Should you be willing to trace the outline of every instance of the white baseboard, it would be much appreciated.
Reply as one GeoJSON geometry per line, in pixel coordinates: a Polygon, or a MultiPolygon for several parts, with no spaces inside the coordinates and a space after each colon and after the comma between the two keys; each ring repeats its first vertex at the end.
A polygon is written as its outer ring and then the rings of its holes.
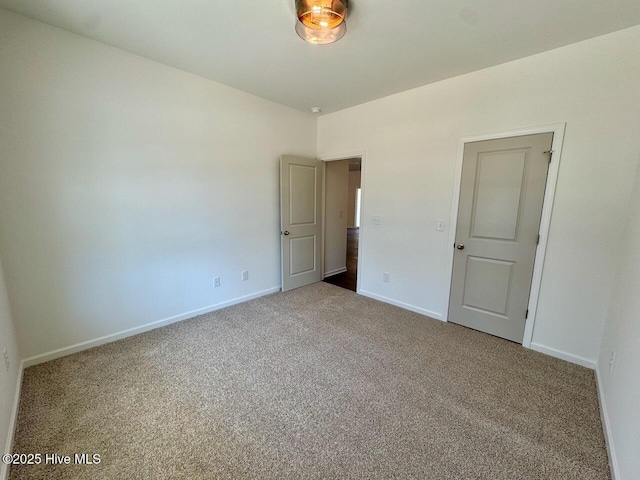
{"type": "Polygon", "coordinates": [[[387,303],[394,305],[407,310],[427,316],[442,321],[446,321],[442,314],[435,312],[419,307],[402,302],[386,297],[364,290],[359,290],[358,293],[364,296],[387,303]]]}
{"type": "Polygon", "coordinates": [[[205,307],[170,317],[149,323],[136,327],[97,338],[24,359],[24,369],[28,367],[85,350],[131,336],[204,314],[280,291],[281,287],[277,286],[272,288],[205,307]]]}
{"type": "Polygon", "coordinates": [[[346,272],[347,270],[347,268],[346,267],[343,267],[330,271],[324,273],[324,277],[322,278],[327,278],[331,276],[346,272]]]}
{"type": "Polygon", "coordinates": [[[601,419],[603,427],[605,442],[609,459],[609,463],[612,477],[612,480],[619,480],[623,479],[620,475],[614,445],[613,436],[611,430],[610,424],[601,377],[598,366],[596,365],[595,373],[598,396],[600,408],[601,419]]]}
{"type": "MultiPolygon", "coordinates": [[[[18,374],[17,376],[13,407],[8,427],[8,431],[6,443],[6,454],[12,453],[13,445],[19,410],[20,398],[24,365],[24,361],[21,361],[18,368],[18,374]]],[[[5,465],[4,463],[0,463],[0,479],[5,480],[9,480],[10,465],[5,465]]]]}
{"type": "Polygon", "coordinates": [[[590,369],[595,370],[596,368],[596,361],[588,359],[559,350],[533,342],[532,341],[530,348],[535,351],[567,361],[571,363],[577,364],[590,369]]]}

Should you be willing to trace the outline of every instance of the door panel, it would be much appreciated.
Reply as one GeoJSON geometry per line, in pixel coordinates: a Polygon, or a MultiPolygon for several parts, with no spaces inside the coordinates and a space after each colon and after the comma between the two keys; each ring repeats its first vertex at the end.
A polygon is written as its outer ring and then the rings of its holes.
{"type": "Polygon", "coordinates": [[[309,272],[315,270],[316,266],[315,262],[316,254],[316,236],[308,236],[306,237],[292,238],[290,241],[290,275],[293,276],[309,272]]]}
{"type": "Polygon", "coordinates": [[[549,156],[553,135],[549,133],[470,143],[465,145],[457,226],[455,251],[449,312],[449,321],[518,342],[522,341],[529,297],[549,161],[549,156]]]}
{"type": "Polygon", "coordinates": [[[320,246],[321,224],[321,189],[322,173],[321,162],[314,159],[288,156],[282,156],[280,163],[280,174],[281,190],[280,194],[281,208],[282,288],[285,291],[320,281],[321,277],[320,261],[321,257],[320,246]]]}
{"type": "Polygon", "coordinates": [[[467,261],[463,300],[463,306],[502,316],[506,316],[512,273],[514,263],[512,262],[468,256],[467,261]]]}
{"type": "Polygon", "coordinates": [[[304,165],[289,164],[290,182],[290,225],[305,225],[314,224],[316,220],[316,215],[315,202],[317,193],[315,188],[316,184],[317,168],[304,165]]]}
{"type": "Polygon", "coordinates": [[[479,154],[475,187],[476,198],[473,205],[474,210],[472,219],[471,236],[507,240],[515,240],[520,210],[523,179],[527,155],[527,151],[507,151],[505,152],[488,152],[479,154]]]}

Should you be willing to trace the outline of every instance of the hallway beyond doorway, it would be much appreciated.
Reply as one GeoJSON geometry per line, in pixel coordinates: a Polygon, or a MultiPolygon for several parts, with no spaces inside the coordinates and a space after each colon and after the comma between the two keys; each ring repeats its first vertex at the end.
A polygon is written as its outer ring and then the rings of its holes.
{"type": "Polygon", "coordinates": [[[359,234],[359,228],[347,228],[347,254],[346,263],[347,271],[342,273],[331,276],[324,279],[325,282],[356,292],[357,278],[358,252],[359,234]]]}

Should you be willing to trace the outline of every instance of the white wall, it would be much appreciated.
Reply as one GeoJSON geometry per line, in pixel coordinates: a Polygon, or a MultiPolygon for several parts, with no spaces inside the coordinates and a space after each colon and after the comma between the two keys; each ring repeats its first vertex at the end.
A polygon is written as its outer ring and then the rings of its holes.
{"type": "MultiPolygon", "coordinates": [[[[12,416],[14,412],[16,390],[19,373],[19,364],[20,357],[5,284],[5,280],[1,262],[0,265],[0,453],[10,452],[13,433],[12,416]],[[10,362],[10,366],[8,372],[2,355],[6,348],[10,362]]],[[[0,462],[0,479],[5,479],[8,467],[0,462]]]]}
{"type": "Polygon", "coordinates": [[[280,286],[278,157],[283,153],[316,156],[316,121],[314,117],[0,9],[0,245],[21,350],[25,358],[234,299],[276,288],[280,286]],[[222,287],[213,290],[212,276],[222,276],[222,287]],[[240,271],[250,271],[250,281],[241,282],[240,271]]]}
{"type": "Polygon", "coordinates": [[[349,161],[344,160],[326,162],[325,183],[325,255],[324,259],[325,267],[325,276],[346,271],[348,199],[349,161]]]}
{"type": "Polygon", "coordinates": [[[318,155],[328,157],[366,150],[366,174],[364,190],[361,288],[366,292],[401,303],[435,317],[441,317],[448,302],[449,232],[436,232],[436,220],[451,218],[454,167],[460,137],[561,122],[567,125],[533,342],[539,347],[551,348],[572,356],[572,360],[588,364],[596,361],[614,275],[613,260],[616,254],[640,144],[640,54],[640,27],[636,27],[395,95],[318,118],[318,155]],[[382,216],[382,226],[371,225],[371,214],[382,216]],[[382,272],[391,272],[391,283],[382,283],[382,272]]]}
{"type": "Polygon", "coordinates": [[[355,217],[356,213],[356,196],[357,190],[361,185],[361,171],[360,170],[356,171],[349,171],[348,199],[348,227],[355,227],[356,225],[355,217]]]}
{"type": "Polygon", "coordinates": [[[640,167],[636,174],[636,179],[631,202],[631,210],[623,237],[618,243],[619,254],[618,269],[606,323],[598,364],[598,371],[601,399],[610,429],[609,441],[617,463],[617,480],[640,479],[640,385],[640,167]],[[611,351],[615,351],[615,358],[612,370],[608,369],[611,351]]]}

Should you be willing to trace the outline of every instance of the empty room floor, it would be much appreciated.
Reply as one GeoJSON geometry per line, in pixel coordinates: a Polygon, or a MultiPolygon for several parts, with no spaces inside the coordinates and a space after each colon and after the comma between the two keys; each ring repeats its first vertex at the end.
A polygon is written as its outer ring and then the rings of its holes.
{"type": "Polygon", "coordinates": [[[322,282],[292,291],[271,295],[26,369],[24,378],[14,452],[96,453],[101,455],[100,465],[14,466],[10,479],[344,478],[501,479],[610,479],[593,374],[590,370],[522,348],[516,344],[458,326],[440,322],[322,282]]]}

